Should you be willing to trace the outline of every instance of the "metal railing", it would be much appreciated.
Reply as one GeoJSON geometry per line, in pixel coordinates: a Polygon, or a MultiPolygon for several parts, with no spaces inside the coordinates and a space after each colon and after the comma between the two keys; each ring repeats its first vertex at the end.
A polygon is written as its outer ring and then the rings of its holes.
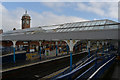
{"type": "MultiPolygon", "coordinates": [[[[115,56],[114,54],[110,54],[112,55],[108,55],[99,57],[93,59],[81,66],[75,69],[68,73],[63,75],[56,78],[56,80],[61,80],[72,79],[73,76],[82,69],[92,63],[98,60],[99,59],[105,59],[103,60],[98,63],[93,65],[82,73],[82,74],[78,76],[75,80],[77,80],[81,78],[83,76],[88,72],[93,69],[94,69],[96,72],[98,67],[100,73],[100,71],[99,66],[100,68],[103,64],[105,67],[104,63],[105,65],[107,62],[107,64],[112,61],[114,61],[112,60],[116,57],[115,56]],[[108,62],[108,61],[109,61],[110,62],[108,62]],[[96,68],[96,69],[95,70],[95,68],[96,68]]],[[[98,73],[97,71],[97,74],[93,73],[95,74],[88,79],[94,78],[95,75],[95,78],[98,73]]]]}

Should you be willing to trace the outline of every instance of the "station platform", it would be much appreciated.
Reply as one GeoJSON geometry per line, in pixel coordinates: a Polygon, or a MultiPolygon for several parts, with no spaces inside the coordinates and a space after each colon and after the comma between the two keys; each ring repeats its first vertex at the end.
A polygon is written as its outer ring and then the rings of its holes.
{"type": "MultiPolygon", "coordinates": [[[[31,60],[21,61],[19,61],[15,63],[3,63],[2,66],[2,72],[8,71],[11,70],[20,68],[34,65],[47,62],[60,59],[65,58],[70,56],[71,55],[67,54],[67,52],[62,53],[58,53],[58,56],[56,56],[55,52],[47,56],[43,54],[41,54],[41,61],[40,58],[35,59],[31,60]]],[[[73,54],[73,56],[79,54],[87,52],[85,49],[84,51],[79,53],[73,54]]],[[[95,50],[96,49],[91,49],[91,51],[95,50]]],[[[19,53],[21,54],[20,51],[19,53]]],[[[10,53],[10,55],[11,55],[11,54],[10,53]]],[[[6,56],[6,55],[5,54],[5,56],[6,56]]]]}
{"type": "MultiPolygon", "coordinates": [[[[20,66],[16,65],[14,67],[8,68],[2,70],[3,76],[3,78],[13,78],[18,79],[16,78],[29,79],[34,79],[43,77],[52,73],[60,70],[66,68],[64,67],[68,67],[70,62],[68,61],[70,61],[70,57],[69,56],[71,55],[66,55],[62,56],[58,56],[54,58],[49,59],[41,61],[39,61],[27,64],[21,65],[20,66]],[[29,72],[29,75],[25,75],[23,74],[28,74],[29,72]]],[[[79,61],[79,60],[83,58],[87,55],[88,55],[87,51],[84,51],[79,53],[73,54],[73,64],[79,61]]],[[[95,49],[91,49],[91,51],[97,50],[95,49]]]]}

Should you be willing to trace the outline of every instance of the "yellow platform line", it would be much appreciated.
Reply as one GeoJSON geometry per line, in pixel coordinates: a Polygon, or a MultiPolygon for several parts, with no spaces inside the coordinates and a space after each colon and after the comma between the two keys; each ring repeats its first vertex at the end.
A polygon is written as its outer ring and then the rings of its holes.
{"type": "MultiPolygon", "coordinates": [[[[8,55],[13,55],[13,53],[11,53],[4,55],[0,56],[1,57],[10,56],[8,55]]],[[[15,52],[15,54],[21,54],[27,51],[21,51],[19,52],[15,52]]]]}
{"type": "MultiPolygon", "coordinates": [[[[17,69],[26,67],[34,65],[43,63],[52,61],[64,58],[69,57],[71,55],[66,55],[64,56],[63,56],[52,59],[41,61],[35,63],[27,64],[23,65],[10,68],[2,70],[2,72],[5,72],[17,69]]],[[[79,54],[86,52],[89,52],[85,50],[85,51],[79,53],[73,54],[73,56],[79,54]]],[[[94,50],[96,49],[92,49],[91,51],[94,50]]]]}
{"type": "Polygon", "coordinates": [[[41,80],[48,79],[64,71],[68,69],[69,67],[69,66],[65,68],[55,72],[49,75],[43,77],[38,80],[41,80]]]}

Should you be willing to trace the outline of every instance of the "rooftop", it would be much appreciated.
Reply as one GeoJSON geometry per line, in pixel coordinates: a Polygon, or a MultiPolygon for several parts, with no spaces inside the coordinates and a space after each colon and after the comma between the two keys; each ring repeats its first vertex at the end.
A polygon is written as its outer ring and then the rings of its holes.
{"type": "Polygon", "coordinates": [[[57,25],[43,26],[31,28],[23,29],[14,30],[3,33],[3,35],[11,35],[26,34],[32,34],[39,33],[43,32],[41,33],[46,32],[66,32],[77,31],[92,30],[108,29],[118,29],[118,22],[113,21],[111,20],[105,19],[103,20],[99,20],[87,21],[81,22],[67,23],[57,25]],[[49,29],[47,30],[43,29],[43,27],[57,27],[54,29],[49,29]]]}

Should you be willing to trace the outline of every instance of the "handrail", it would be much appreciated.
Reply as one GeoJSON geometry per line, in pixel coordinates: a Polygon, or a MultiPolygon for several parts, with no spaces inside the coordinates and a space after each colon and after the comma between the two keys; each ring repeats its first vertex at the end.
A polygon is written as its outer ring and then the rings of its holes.
{"type": "MultiPolygon", "coordinates": [[[[76,63],[78,63],[77,65],[75,64],[72,65],[74,69],[77,67],[81,67],[79,65],[86,62],[92,58],[93,58],[95,53],[93,55],[92,54],[90,58],[87,57],[90,55],[85,56],[83,59],[76,63]],[[79,63],[80,61],[82,63],[79,63]],[[85,59],[88,58],[87,60],[85,59]],[[85,62],[85,60],[86,60],[86,61],[85,62]]],[[[64,74],[66,71],[69,72],[69,68],[67,69],[62,72],[51,78],[51,80],[56,78],[57,77],[61,75],[65,75],[64,74]]]]}
{"type": "MultiPolygon", "coordinates": [[[[97,57],[99,58],[94,58],[94,59],[85,64],[80,67],[79,67],[76,69],[75,69],[72,71],[64,75],[57,77],[56,80],[58,80],[66,78],[70,76],[78,71],[91,63],[98,59],[103,58],[103,57],[97,57]]],[[[105,57],[107,56],[103,56],[105,57]]],[[[88,68],[88,70],[89,70],[89,69],[88,68]]]]}
{"type": "MultiPolygon", "coordinates": [[[[88,72],[93,69],[96,65],[94,63],[94,65],[81,74],[74,80],[78,80],[88,72]]],[[[96,64],[101,65],[101,63],[104,64],[102,63],[104,62],[100,62],[96,64]]],[[[106,59],[105,62],[108,62],[106,61],[110,59],[106,59]]],[[[101,58],[103,57],[98,57],[101,58]]],[[[109,58],[111,58],[110,56],[109,58]]],[[[112,55],[111,54],[111,56],[112,56],[112,55]]]]}
{"type": "Polygon", "coordinates": [[[80,77],[81,77],[93,68],[96,66],[94,65],[88,69],[75,79],[76,80],[80,79],[80,77]]]}
{"type": "Polygon", "coordinates": [[[56,80],[60,80],[65,78],[73,74],[84,67],[95,61],[97,58],[96,58],[92,60],[78,68],[73,70],[73,71],[70,72],[64,75],[57,77],[56,80]]]}
{"type": "MultiPolygon", "coordinates": [[[[63,75],[66,71],[69,72],[70,70],[70,68],[69,68],[65,70],[52,78],[51,80],[61,75],[62,73],[63,75]]],[[[88,56],[88,55],[81,60],[78,62],[83,62],[88,56]]],[[[80,64],[75,65],[77,64],[73,64],[72,67],[75,68],[77,68],[75,67],[81,64],[79,63],[80,64]]]]}
{"type": "Polygon", "coordinates": [[[109,63],[114,59],[115,59],[115,55],[114,57],[105,63],[96,70],[87,80],[89,80],[93,78],[99,71],[109,63]]]}

